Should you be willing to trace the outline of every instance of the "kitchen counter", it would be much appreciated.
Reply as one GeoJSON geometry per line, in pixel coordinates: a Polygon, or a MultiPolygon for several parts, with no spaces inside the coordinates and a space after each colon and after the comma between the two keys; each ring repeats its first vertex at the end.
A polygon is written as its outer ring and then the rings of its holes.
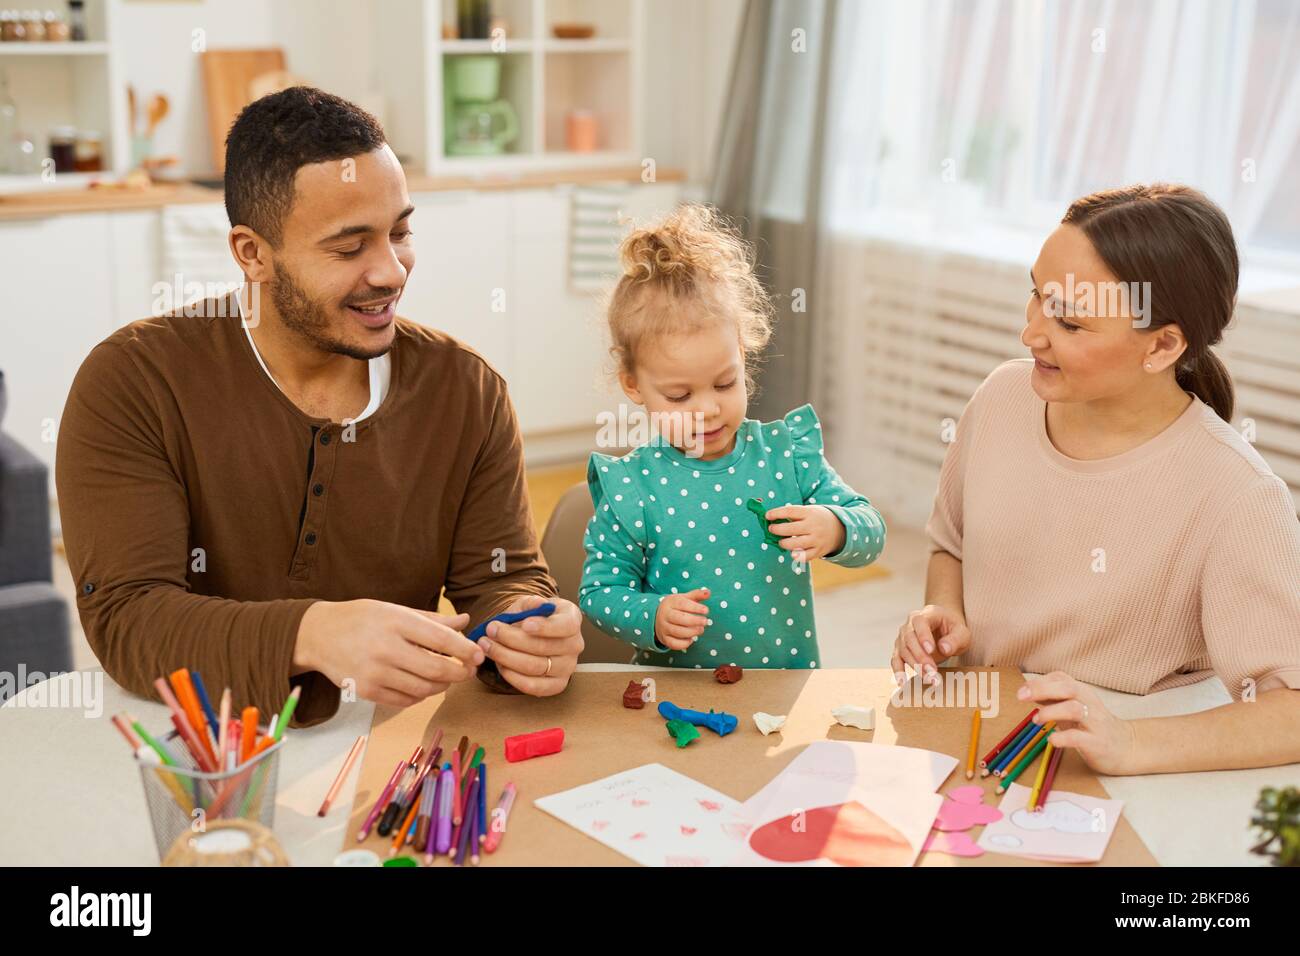
{"type": "MultiPolygon", "coordinates": [[[[47,189],[0,194],[0,221],[39,218],[70,213],[150,209],[169,205],[222,202],[222,190],[187,182],[158,183],[141,189],[107,187],[68,189],[47,189]]],[[[635,182],[641,179],[641,166],[621,167],[523,171],[515,173],[497,171],[486,175],[436,176],[414,173],[407,176],[408,191],[412,193],[450,191],[540,188],[565,184],[585,185],[606,182],[635,182]]],[[[656,182],[682,182],[685,177],[680,169],[658,169],[656,173],[656,182]]]]}

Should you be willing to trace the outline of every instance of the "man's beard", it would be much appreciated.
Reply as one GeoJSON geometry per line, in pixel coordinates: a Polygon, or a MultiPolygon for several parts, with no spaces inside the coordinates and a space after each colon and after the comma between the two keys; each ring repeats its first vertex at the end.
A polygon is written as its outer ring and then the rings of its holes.
{"type": "MultiPolygon", "coordinates": [[[[331,335],[330,306],[323,300],[313,299],[283,265],[276,265],[274,277],[270,284],[271,300],[285,327],[301,336],[322,351],[362,360],[376,358],[389,351],[392,342],[379,348],[365,349],[339,340],[331,335]]],[[[370,298],[378,298],[397,293],[401,290],[376,290],[381,293],[370,298]]]]}

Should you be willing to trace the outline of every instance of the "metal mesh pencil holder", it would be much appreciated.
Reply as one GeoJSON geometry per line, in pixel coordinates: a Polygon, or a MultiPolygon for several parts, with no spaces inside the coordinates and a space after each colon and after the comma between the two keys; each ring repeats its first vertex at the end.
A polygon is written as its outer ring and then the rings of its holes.
{"type": "Polygon", "coordinates": [[[284,743],[283,739],[235,769],[218,773],[205,772],[200,769],[174,729],[160,740],[176,761],[177,766],[168,766],[137,759],[159,859],[163,859],[177,838],[184,833],[201,831],[210,819],[245,819],[259,822],[269,829],[273,827],[280,752],[284,743]]]}

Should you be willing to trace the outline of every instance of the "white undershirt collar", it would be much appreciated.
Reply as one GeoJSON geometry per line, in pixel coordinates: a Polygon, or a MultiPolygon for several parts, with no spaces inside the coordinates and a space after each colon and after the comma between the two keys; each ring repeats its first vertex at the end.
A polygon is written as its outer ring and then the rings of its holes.
{"type": "MultiPolygon", "coordinates": [[[[369,398],[367,405],[352,421],[359,422],[372,414],[379,408],[387,394],[391,380],[391,352],[368,360],[369,398]]],[[[245,288],[242,284],[236,292],[235,299],[242,327],[259,365],[277,388],[283,393],[283,389],[271,374],[258,349],[251,334],[251,329],[244,315],[242,300],[245,288]]]]}

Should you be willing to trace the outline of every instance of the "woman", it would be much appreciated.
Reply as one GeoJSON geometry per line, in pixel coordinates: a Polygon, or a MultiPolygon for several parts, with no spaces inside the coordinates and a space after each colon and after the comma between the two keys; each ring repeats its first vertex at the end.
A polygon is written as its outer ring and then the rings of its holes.
{"type": "Polygon", "coordinates": [[[1300,760],[1300,526],[1287,487],[1230,424],[1234,399],[1231,378],[1212,350],[1233,314],[1239,261],[1230,225],[1221,210],[1200,193],[1183,186],[1153,185],[1099,192],[1074,202],[1030,269],[1032,286],[1022,341],[1032,355],[996,368],[971,398],[945,460],[928,532],[932,540],[924,609],[913,612],[899,630],[891,665],[901,681],[908,667],[937,682],[936,664],[959,655],[963,664],[1016,666],[1045,676],[1028,680],[1019,697],[1040,707],[1036,721],[1058,721],[1054,744],[1076,749],[1093,769],[1109,775],[1271,766],[1300,760]],[[1111,715],[1089,683],[1139,695],[1200,680],[1219,675],[1234,700],[1214,710],[1168,718],[1126,721],[1111,715]]]}

